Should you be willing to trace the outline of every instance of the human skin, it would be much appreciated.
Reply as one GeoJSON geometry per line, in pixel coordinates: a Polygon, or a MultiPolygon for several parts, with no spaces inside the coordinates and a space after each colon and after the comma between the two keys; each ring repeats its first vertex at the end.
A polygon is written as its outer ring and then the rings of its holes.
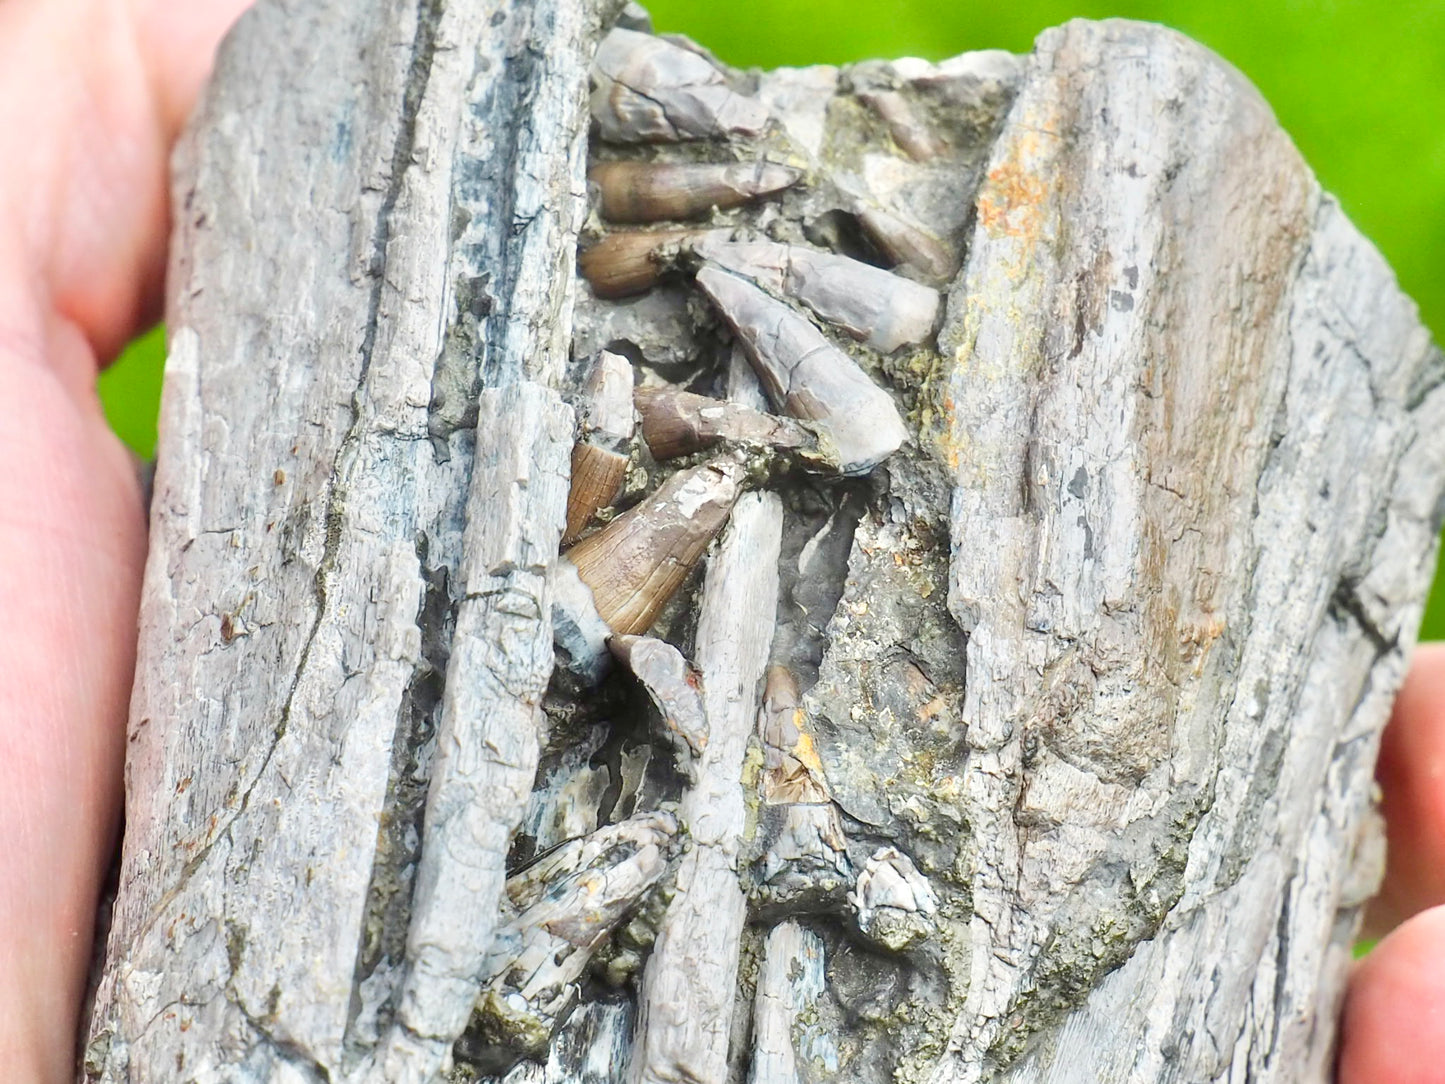
{"type": "MultiPolygon", "coordinates": [[[[130,455],[108,430],[96,396],[96,373],[131,336],[157,317],[167,230],[167,153],[207,72],[215,43],[245,5],[242,0],[5,0],[0,3],[0,463],[0,743],[0,962],[0,1064],[7,1082],[70,1080],[98,886],[114,845],[146,526],[130,455]]],[[[1445,1079],[1445,910],[1445,899],[1445,648],[1422,649],[1388,732],[1381,769],[1393,848],[1386,890],[1374,915],[1387,926],[1408,918],[1376,948],[1354,976],[1343,1022],[1340,1084],[1404,1084],[1445,1079]]]]}
{"type": "Polygon", "coordinates": [[[97,368],[158,313],[167,230],[167,154],[211,63],[215,43],[241,10],[242,0],[3,0],[0,4],[0,464],[0,786],[0,1067],[7,1082],[70,1080],[78,1012],[88,965],[98,885],[113,847],[121,794],[121,764],[146,532],[141,497],[130,455],[108,430],[96,394],[97,368]]]}

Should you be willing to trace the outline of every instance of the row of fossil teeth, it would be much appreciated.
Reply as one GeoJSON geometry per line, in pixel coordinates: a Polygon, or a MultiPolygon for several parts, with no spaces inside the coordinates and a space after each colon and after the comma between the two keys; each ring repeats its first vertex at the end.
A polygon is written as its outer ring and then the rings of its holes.
{"type": "Polygon", "coordinates": [[[596,296],[613,300],[652,289],[670,269],[689,263],[707,262],[752,280],[774,295],[795,298],[813,314],[875,350],[886,353],[929,340],[937,326],[942,300],[939,291],[856,259],[804,246],[767,241],[735,241],[730,230],[675,229],[612,232],[582,251],[578,265],[596,296]]]}
{"type": "MultiPolygon", "coordinates": [[[[883,355],[924,343],[936,332],[942,301],[939,291],[892,272],[815,248],[695,224],[683,227],[613,231],[581,253],[578,267],[598,299],[646,292],[666,275],[689,276],[734,339],[728,402],[658,385],[635,388],[628,358],[602,350],[587,380],[554,607],[559,667],[592,683],[614,662],[626,673],[648,727],[685,782],[677,817],[620,826],[646,842],[559,860],[551,856],[517,877],[513,916],[499,941],[478,1012],[483,1036],[512,1049],[538,1055],[568,1008],[590,951],[642,897],[661,907],[657,944],[639,987],[632,1076],[641,1083],[724,1078],[739,948],[748,914],[766,919],[799,912],[838,915],[877,944],[909,946],[936,904],[907,858],[889,849],[850,862],[842,812],[833,799],[792,674],[778,666],[768,673],[763,704],[757,700],[774,622],[783,513],[777,494],[742,494],[747,485],[791,467],[832,475],[865,475],[902,447],[908,433],[893,399],[832,337],[833,331],[883,355]],[[675,647],[644,634],[732,516],[702,590],[695,668],[675,647]],[[659,461],[700,453],[713,457],[680,470],[631,507],[589,534],[659,461]],[[762,748],[754,838],[743,811],[742,764],[751,741],[762,748]],[[664,892],[647,895],[684,830],[692,838],[664,892]]],[[[614,145],[755,137],[771,127],[768,107],[740,90],[700,51],[627,28],[606,35],[593,66],[595,135],[614,145]]],[[[602,221],[638,226],[702,219],[772,197],[789,207],[806,174],[790,165],[605,161],[591,165],[588,185],[602,221]]],[[[780,1084],[791,1061],[791,1030],[823,991],[822,942],[816,934],[786,922],[769,937],[758,992],[757,1084],[780,1084]]],[[[948,278],[950,252],[919,227],[878,208],[848,206],[879,252],[924,280],[948,278]]],[[[907,103],[884,98],[872,106],[909,139],[907,103]]]]}

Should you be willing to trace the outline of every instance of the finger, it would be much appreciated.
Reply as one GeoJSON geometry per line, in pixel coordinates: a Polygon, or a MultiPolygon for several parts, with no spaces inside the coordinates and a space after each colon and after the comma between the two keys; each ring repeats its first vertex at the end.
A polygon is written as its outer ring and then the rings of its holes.
{"type": "Polygon", "coordinates": [[[167,217],[167,156],[172,139],[210,64],[216,38],[244,7],[243,0],[191,4],[173,0],[9,0],[0,6],[0,185],[0,232],[11,241],[0,267],[0,326],[29,337],[47,330],[39,315],[51,312],[74,325],[90,348],[92,377],[95,357],[108,360],[151,314],[163,271],[167,217]]]}
{"type": "Polygon", "coordinates": [[[1358,966],[1350,981],[1342,1023],[1336,1084],[1435,1084],[1445,1077],[1445,964],[1445,907],[1437,907],[1410,919],[1379,943],[1358,966]]]}
{"type": "Polygon", "coordinates": [[[1381,894],[1371,905],[1367,920],[1368,931],[1375,934],[1385,932],[1417,912],[1445,903],[1445,643],[1420,644],[1383,737],[1377,772],[1388,839],[1387,866],[1381,894]]]}

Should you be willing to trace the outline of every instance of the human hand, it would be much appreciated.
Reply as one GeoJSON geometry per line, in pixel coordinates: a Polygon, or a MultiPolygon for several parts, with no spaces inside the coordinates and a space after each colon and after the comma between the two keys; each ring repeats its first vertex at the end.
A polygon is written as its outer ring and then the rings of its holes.
{"type": "Polygon", "coordinates": [[[1368,933],[1389,933],[1357,967],[1351,982],[1342,1024],[1338,1084],[1437,1084],[1445,1079],[1445,642],[1420,645],[1384,737],[1377,775],[1382,787],[1389,846],[1384,888],[1371,907],[1368,933]]]}
{"type": "Polygon", "coordinates": [[[169,149],[211,64],[215,44],[248,0],[8,0],[0,5],[0,464],[0,790],[0,928],[8,932],[0,956],[0,1065],[7,1082],[70,1080],[78,1011],[88,968],[97,893],[114,841],[121,793],[121,767],[146,527],[132,459],[106,425],[96,393],[97,368],[158,313],[167,235],[167,161],[169,149]]]}

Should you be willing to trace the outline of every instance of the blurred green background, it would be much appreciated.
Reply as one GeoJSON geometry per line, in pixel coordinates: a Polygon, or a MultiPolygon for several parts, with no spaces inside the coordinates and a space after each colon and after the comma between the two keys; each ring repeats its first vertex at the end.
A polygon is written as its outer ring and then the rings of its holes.
{"type": "MultiPolygon", "coordinates": [[[[1038,31],[1073,17],[1127,17],[1166,23],[1204,42],[1244,71],[1262,91],[1328,190],[1336,194],[1355,223],[1378,244],[1437,335],[1445,328],[1445,270],[1438,265],[1445,248],[1445,0],[1143,0],[1102,4],[1085,0],[959,0],[949,3],[910,0],[859,5],[842,0],[655,0],[648,6],[660,31],[684,31],[734,65],[771,67],[908,55],[939,59],[971,49],[1000,48],[1026,53],[1038,31]]],[[[143,456],[152,454],[163,345],[155,331],[139,340],[101,380],[102,397],[116,430],[143,456]]],[[[1445,581],[1438,575],[1422,635],[1445,639],[1445,581]]]]}

